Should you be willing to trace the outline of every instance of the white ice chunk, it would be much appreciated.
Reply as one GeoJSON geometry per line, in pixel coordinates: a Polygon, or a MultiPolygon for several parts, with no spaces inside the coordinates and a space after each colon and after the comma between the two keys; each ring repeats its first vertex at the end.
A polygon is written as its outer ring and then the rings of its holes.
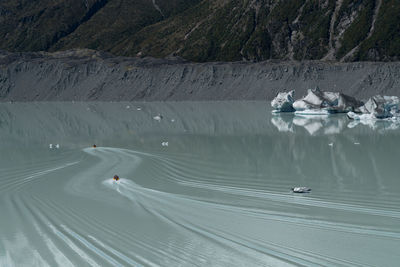
{"type": "Polygon", "coordinates": [[[313,115],[311,116],[317,115],[321,115],[325,116],[330,114],[328,110],[324,109],[306,109],[304,110],[300,110],[295,112],[295,115],[304,116],[313,115]]]}
{"type": "Polygon", "coordinates": [[[349,128],[353,128],[360,124],[365,125],[369,127],[374,130],[378,129],[383,130],[394,130],[400,128],[400,113],[396,113],[392,115],[392,117],[381,118],[377,118],[375,114],[376,113],[357,114],[353,112],[346,113],[349,118],[353,120],[346,126],[349,128]]]}
{"type": "Polygon", "coordinates": [[[153,117],[153,119],[157,121],[161,121],[163,117],[161,114],[159,114],[153,117]]]}
{"type": "Polygon", "coordinates": [[[365,120],[370,117],[373,117],[377,119],[382,119],[394,117],[398,116],[395,114],[399,114],[399,98],[396,96],[385,96],[377,95],[372,97],[362,106],[356,111],[366,114],[370,114],[372,116],[364,116],[365,120]]]}
{"type": "Polygon", "coordinates": [[[333,113],[353,111],[359,107],[360,107],[362,103],[354,98],[343,94],[338,92],[323,92],[318,88],[313,89],[309,89],[306,96],[294,102],[293,106],[296,111],[308,110],[312,110],[314,109],[319,110],[323,109],[330,113],[333,113]]]}
{"type": "Polygon", "coordinates": [[[162,146],[168,146],[169,145],[168,142],[162,142],[162,146]]]}
{"type": "Polygon", "coordinates": [[[281,92],[271,101],[271,105],[273,109],[273,112],[292,112],[294,111],[293,104],[294,100],[293,96],[294,94],[294,90],[287,92],[281,92]]]}

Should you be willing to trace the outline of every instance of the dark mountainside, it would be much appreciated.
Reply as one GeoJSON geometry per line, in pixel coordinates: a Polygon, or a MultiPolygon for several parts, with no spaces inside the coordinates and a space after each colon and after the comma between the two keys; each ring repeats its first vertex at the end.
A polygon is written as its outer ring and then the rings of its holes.
{"type": "Polygon", "coordinates": [[[70,51],[50,53],[43,52],[27,53],[18,53],[0,52],[0,101],[43,101],[47,100],[66,101],[122,101],[205,100],[271,100],[279,91],[296,89],[296,97],[299,98],[306,93],[306,89],[318,86],[323,90],[338,91],[363,99],[376,94],[393,95],[400,95],[400,62],[385,63],[377,62],[332,63],[317,61],[290,62],[270,61],[255,63],[245,62],[223,63],[196,63],[185,61],[179,58],[162,59],[130,57],[116,57],[107,53],[90,50],[70,50],[70,51]]]}
{"type": "Polygon", "coordinates": [[[11,0],[0,0],[0,50],[0,91],[0,101],[65,100],[116,100],[259,100],[272,99],[278,91],[296,89],[297,98],[306,93],[306,89],[318,86],[323,90],[339,91],[362,99],[377,94],[400,95],[400,50],[400,0],[242,0],[11,0]]]}
{"type": "Polygon", "coordinates": [[[86,48],[111,52],[115,55],[128,56],[149,56],[161,58],[174,55],[196,62],[217,61],[261,61],[270,59],[291,60],[358,61],[397,61],[400,57],[400,2],[395,0],[258,0],[94,0],[1,0],[0,4],[0,49],[11,51],[54,51],[78,48],[86,48]]]}

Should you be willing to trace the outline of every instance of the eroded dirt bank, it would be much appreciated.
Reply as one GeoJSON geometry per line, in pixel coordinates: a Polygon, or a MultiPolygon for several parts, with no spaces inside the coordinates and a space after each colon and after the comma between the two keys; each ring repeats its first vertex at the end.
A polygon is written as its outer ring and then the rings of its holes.
{"type": "Polygon", "coordinates": [[[74,50],[54,53],[16,53],[0,52],[0,101],[97,101],[128,101],[132,100],[155,101],[208,100],[271,100],[279,91],[296,89],[296,99],[301,96],[310,88],[317,86],[326,91],[339,91],[362,99],[377,94],[400,95],[400,63],[365,62],[349,63],[332,63],[311,61],[305,62],[270,62],[252,63],[248,62],[226,63],[190,63],[177,58],[165,59],[116,57],[109,54],[88,50],[74,50]]]}

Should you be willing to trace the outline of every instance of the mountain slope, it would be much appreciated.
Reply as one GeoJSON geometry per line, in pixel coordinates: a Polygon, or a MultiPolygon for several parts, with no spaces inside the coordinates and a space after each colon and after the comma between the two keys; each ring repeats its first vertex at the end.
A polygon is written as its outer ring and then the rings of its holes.
{"type": "Polygon", "coordinates": [[[117,55],[165,57],[171,55],[177,55],[193,61],[235,61],[242,60],[259,61],[271,59],[296,60],[357,61],[361,60],[380,61],[395,61],[400,59],[400,2],[396,0],[275,0],[134,0],[72,0],[66,1],[34,0],[2,0],[0,4],[0,48],[12,51],[34,51],[43,50],[52,51],[76,48],[88,48],[109,51],[117,55]]]}

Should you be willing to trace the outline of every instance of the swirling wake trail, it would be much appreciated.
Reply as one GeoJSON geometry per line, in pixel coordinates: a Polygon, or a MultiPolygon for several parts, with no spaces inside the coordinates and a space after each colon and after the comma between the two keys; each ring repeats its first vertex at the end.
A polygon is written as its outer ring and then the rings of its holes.
{"type": "MultiPolygon", "coordinates": [[[[287,263],[292,262],[301,263],[302,261],[305,265],[314,264],[320,264],[328,262],[346,265],[350,263],[343,260],[325,255],[318,256],[317,254],[308,255],[307,250],[301,251],[288,244],[279,246],[276,243],[260,239],[256,232],[240,230],[236,226],[228,225],[233,228],[229,231],[223,230],[227,225],[226,217],[233,221],[237,220],[239,225],[251,225],[257,228],[266,223],[272,224],[276,221],[290,225],[315,228],[323,231],[352,232],[353,234],[364,235],[371,234],[374,229],[362,229],[358,227],[352,227],[344,224],[336,227],[333,223],[327,226],[322,223],[310,223],[307,219],[297,220],[283,216],[271,216],[270,214],[234,206],[217,204],[185,196],[163,192],[143,187],[127,179],[122,179],[119,185],[115,185],[109,180],[103,181],[103,184],[109,188],[114,190],[131,200],[134,205],[139,206],[149,213],[168,223],[190,231],[205,237],[216,244],[219,244],[230,247],[233,251],[247,251],[246,256],[252,255],[253,260],[268,255],[287,263]],[[257,249],[254,245],[254,240],[258,240],[257,249]],[[209,215],[213,218],[212,223],[208,220],[209,215]],[[241,232],[241,235],[232,235],[236,232],[241,232]],[[277,248],[281,247],[280,252],[277,248]]],[[[137,156],[142,153],[137,153],[125,150],[123,153],[126,155],[134,154],[137,156]]],[[[375,235],[386,234],[375,230],[375,235]]],[[[114,148],[107,151],[119,153],[114,148]]],[[[397,237],[389,233],[385,235],[395,238],[397,237]]],[[[147,158],[153,155],[146,154],[147,158]]],[[[356,261],[351,263],[357,265],[356,261]]]]}

